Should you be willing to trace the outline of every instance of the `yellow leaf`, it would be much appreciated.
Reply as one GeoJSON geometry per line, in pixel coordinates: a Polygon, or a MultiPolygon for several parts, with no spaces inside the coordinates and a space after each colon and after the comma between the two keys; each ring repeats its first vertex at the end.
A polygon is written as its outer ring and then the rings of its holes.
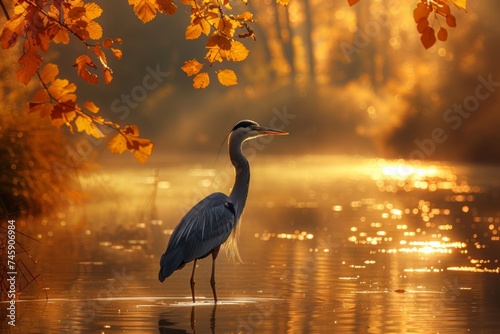
{"type": "Polygon", "coordinates": [[[85,11],[85,15],[86,19],[90,21],[101,16],[101,15],[103,11],[100,6],[95,3],[91,2],[93,3],[88,3],[84,5],[85,11]]]}
{"type": "Polygon", "coordinates": [[[100,138],[104,137],[103,133],[99,130],[97,126],[93,123],[91,118],[85,115],[81,115],[76,118],[75,123],[79,132],[83,132],[84,131],[89,135],[91,135],[96,138],[100,138]]]}
{"type": "Polygon", "coordinates": [[[94,102],[90,101],[87,101],[84,103],[84,107],[93,113],[97,113],[98,112],[100,108],[95,105],[94,102]]]}
{"type": "Polygon", "coordinates": [[[248,55],[249,51],[241,42],[237,41],[232,41],[230,50],[226,51],[225,50],[221,50],[221,56],[231,61],[241,61],[245,59],[248,55]]]}
{"type": "Polygon", "coordinates": [[[41,79],[44,84],[47,84],[51,82],[55,79],[59,72],[58,67],[57,65],[50,63],[48,63],[43,69],[41,75],[41,79]]]}
{"type": "Polygon", "coordinates": [[[87,26],[86,31],[87,29],[90,38],[94,40],[97,40],[102,38],[103,32],[102,27],[98,23],[94,21],[90,21],[87,26]]]}
{"type": "Polygon", "coordinates": [[[205,88],[209,85],[210,81],[210,79],[208,73],[204,72],[196,75],[193,80],[193,87],[197,89],[204,88],[205,88]]]}
{"type": "Polygon", "coordinates": [[[146,23],[152,20],[156,16],[157,6],[156,2],[152,0],[128,0],[129,5],[135,6],[133,7],[134,11],[137,17],[144,23],[146,23]]]}
{"type": "Polygon", "coordinates": [[[235,85],[238,83],[236,74],[232,70],[228,69],[224,69],[217,72],[218,79],[221,84],[225,86],[230,86],[235,85]]]}
{"type": "Polygon", "coordinates": [[[117,134],[117,135],[110,139],[108,143],[108,148],[112,153],[119,154],[123,153],[127,148],[127,141],[125,137],[121,134],[117,134]]]}
{"type": "MultiPolygon", "coordinates": [[[[289,0],[276,0],[277,4],[280,4],[286,6],[289,4],[289,0]]],[[[350,1],[352,0],[348,0],[350,1]]]]}
{"type": "Polygon", "coordinates": [[[252,21],[253,19],[253,14],[248,11],[246,11],[241,14],[235,17],[235,19],[243,21],[252,21]]]}
{"type": "Polygon", "coordinates": [[[464,9],[462,10],[467,11],[466,6],[466,4],[467,0],[451,0],[455,6],[456,6],[460,9],[464,9]]]}
{"type": "Polygon", "coordinates": [[[144,164],[147,160],[152,154],[153,149],[154,145],[150,140],[141,138],[138,138],[133,140],[134,150],[134,157],[140,162],[144,164]]]}
{"type": "Polygon", "coordinates": [[[70,40],[69,37],[68,31],[65,29],[59,29],[56,35],[54,36],[53,41],[58,44],[60,43],[64,44],[68,44],[70,40]]]}
{"type": "Polygon", "coordinates": [[[184,65],[180,68],[189,76],[191,76],[199,73],[203,66],[203,64],[199,63],[196,59],[192,59],[194,60],[185,61],[184,65]]]}
{"type": "Polygon", "coordinates": [[[185,38],[188,40],[196,39],[201,36],[201,34],[203,30],[201,25],[199,24],[189,24],[191,25],[187,26],[185,34],[185,38]]]}

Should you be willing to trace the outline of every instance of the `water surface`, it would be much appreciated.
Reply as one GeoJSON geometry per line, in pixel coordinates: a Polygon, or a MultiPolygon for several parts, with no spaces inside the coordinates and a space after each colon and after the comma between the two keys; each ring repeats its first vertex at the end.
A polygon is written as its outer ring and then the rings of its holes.
{"type": "Polygon", "coordinates": [[[500,173],[497,169],[483,166],[450,166],[442,164],[413,165],[408,162],[324,157],[287,158],[278,163],[271,158],[261,157],[253,165],[250,195],[242,223],[240,251],[244,264],[234,264],[221,253],[217,261],[217,287],[220,303],[214,308],[210,286],[211,259],[199,260],[196,272],[196,304],[191,302],[189,283],[191,263],[161,284],[157,281],[158,258],[164,250],[171,230],[189,207],[209,192],[231,188],[231,170],[219,165],[187,163],[161,168],[157,178],[152,170],[142,172],[120,169],[104,171],[98,180],[87,180],[86,187],[93,199],[75,213],[61,213],[57,219],[46,222],[31,250],[39,262],[29,268],[42,275],[38,285],[33,283],[19,296],[15,329],[2,322],[2,332],[23,333],[405,333],[495,333],[500,325],[500,292],[499,257],[500,213],[499,209],[500,173]]]}

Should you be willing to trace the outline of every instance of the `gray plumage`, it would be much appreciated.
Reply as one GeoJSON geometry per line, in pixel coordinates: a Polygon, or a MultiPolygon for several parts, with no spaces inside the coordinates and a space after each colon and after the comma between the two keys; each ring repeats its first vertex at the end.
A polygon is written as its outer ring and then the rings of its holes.
{"type": "Polygon", "coordinates": [[[194,285],[194,276],[196,265],[196,261],[212,255],[212,268],[211,285],[215,303],[217,303],[217,296],[215,286],[215,261],[221,245],[225,243],[228,255],[241,261],[238,250],[237,241],[240,226],[239,222],[246,203],[250,179],[250,172],[249,163],[242,153],[241,148],[242,143],[250,139],[266,135],[286,135],[285,131],[262,127],[255,122],[248,120],[244,120],[236,124],[229,135],[229,154],[236,173],[235,183],[229,196],[219,192],[209,195],[193,207],[182,219],[173,231],[165,252],[160,258],[160,269],[158,277],[161,283],[177,270],[182,268],[189,262],[194,261],[191,279],[191,289],[193,302],[195,302],[194,285]]]}

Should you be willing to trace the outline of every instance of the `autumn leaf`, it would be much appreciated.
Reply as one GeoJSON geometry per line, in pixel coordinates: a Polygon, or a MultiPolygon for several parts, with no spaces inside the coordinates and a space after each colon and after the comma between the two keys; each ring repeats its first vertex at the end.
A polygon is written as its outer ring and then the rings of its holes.
{"type": "Polygon", "coordinates": [[[434,45],[436,41],[435,33],[434,29],[428,26],[424,30],[421,37],[421,41],[424,47],[427,49],[434,45]]]}
{"type": "Polygon", "coordinates": [[[55,79],[59,72],[58,67],[57,65],[51,63],[47,63],[44,67],[41,73],[41,79],[44,84],[47,84],[55,80],[55,79]]]}
{"type": "MultiPolygon", "coordinates": [[[[276,3],[279,4],[286,6],[289,4],[289,0],[276,0],[276,3]]],[[[348,0],[350,1],[352,0],[348,0]]]]}
{"type": "Polygon", "coordinates": [[[111,82],[113,78],[111,70],[109,68],[105,68],[104,71],[104,80],[106,85],[110,83],[111,82]]]}
{"type": "Polygon", "coordinates": [[[245,21],[252,21],[253,19],[253,14],[248,11],[246,11],[241,14],[236,16],[235,18],[236,20],[245,21]]]}
{"type": "Polygon", "coordinates": [[[95,105],[94,102],[90,101],[87,101],[83,103],[85,108],[93,113],[98,113],[98,112],[100,108],[95,105]]]}
{"type": "Polygon", "coordinates": [[[171,0],[156,0],[156,3],[158,7],[158,10],[163,13],[167,13],[169,15],[174,15],[177,9],[177,7],[173,1],[171,0]]]}
{"type": "Polygon", "coordinates": [[[2,44],[2,49],[7,49],[15,45],[20,36],[24,33],[25,27],[25,17],[21,12],[20,14],[16,14],[11,17],[11,19],[6,22],[3,27],[0,37],[2,44]]]}
{"type": "Polygon", "coordinates": [[[196,75],[193,80],[193,87],[197,89],[201,89],[205,88],[209,85],[210,81],[210,79],[208,73],[204,72],[196,75]]]}
{"type": "Polygon", "coordinates": [[[17,77],[20,82],[26,85],[28,84],[32,77],[36,72],[39,68],[42,62],[42,58],[37,52],[36,47],[31,47],[19,60],[20,67],[16,74],[17,77]]]}
{"type": "Polygon", "coordinates": [[[419,2],[413,12],[413,16],[416,23],[417,23],[421,20],[428,17],[432,10],[431,7],[422,2],[419,2]]]}
{"type": "Polygon", "coordinates": [[[74,103],[76,102],[76,95],[73,93],[76,91],[76,87],[77,86],[65,79],[55,79],[52,83],[48,88],[49,93],[53,98],[59,102],[66,102],[70,101],[74,103]]]}
{"type": "Polygon", "coordinates": [[[358,2],[360,1],[358,0],[348,0],[348,4],[351,6],[352,6],[358,2]]]}
{"type": "Polygon", "coordinates": [[[199,63],[196,59],[192,59],[194,60],[185,61],[184,65],[180,68],[189,76],[191,76],[199,73],[203,66],[203,64],[199,63]]]}
{"type": "Polygon", "coordinates": [[[114,43],[112,39],[111,38],[107,38],[102,42],[102,46],[108,48],[109,48],[113,47],[114,43]]]}
{"type": "Polygon", "coordinates": [[[460,9],[461,9],[467,12],[466,5],[467,0],[451,0],[452,3],[460,9]]]}
{"type": "Polygon", "coordinates": [[[221,56],[227,59],[227,60],[236,61],[241,61],[247,58],[249,51],[241,42],[237,41],[232,41],[230,50],[226,51],[225,50],[221,50],[221,56]]]}
{"type": "Polygon", "coordinates": [[[447,23],[449,27],[456,27],[456,20],[454,16],[452,15],[448,15],[446,18],[446,23],[447,23]]]}
{"type": "Polygon", "coordinates": [[[86,9],[82,6],[73,6],[69,11],[67,15],[67,17],[73,21],[75,21],[79,19],[84,15],[85,15],[86,9]]]}
{"type": "Polygon", "coordinates": [[[217,72],[218,79],[221,84],[225,86],[230,86],[235,85],[239,82],[237,82],[237,77],[233,70],[225,69],[217,72]]]}
{"type": "Polygon", "coordinates": [[[157,6],[155,1],[151,0],[128,0],[129,5],[130,5],[134,6],[133,10],[137,17],[144,23],[146,23],[152,20],[156,16],[157,6]]]}
{"type": "Polygon", "coordinates": [[[437,34],[437,38],[441,41],[446,41],[447,39],[448,34],[446,29],[442,27],[441,27],[438,32],[437,34]]]}
{"type": "Polygon", "coordinates": [[[103,32],[102,27],[98,23],[94,21],[90,21],[87,26],[86,30],[88,31],[89,37],[93,40],[98,40],[102,38],[103,32]]]}
{"type": "Polygon", "coordinates": [[[185,37],[187,40],[191,40],[196,39],[201,36],[202,32],[202,26],[199,24],[191,24],[186,28],[185,37]]]}
{"type": "Polygon", "coordinates": [[[123,55],[122,51],[119,49],[111,48],[111,50],[113,54],[116,59],[121,59],[123,55]]]}
{"type": "Polygon", "coordinates": [[[105,136],[103,134],[96,125],[89,116],[83,114],[78,116],[75,120],[75,124],[79,133],[84,131],[89,135],[91,135],[96,138],[101,138],[105,136]]]}
{"type": "Polygon", "coordinates": [[[101,7],[98,4],[94,3],[88,3],[84,5],[85,11],[85,15],[86,19],[90,21],[100,17],[103,11],[101,7]]]}
{"type": "Polygon", "coordinates": [[[95,64],[92,61],[88,55],[85,54],[80,56],[76,59],[74,66],[77,67],[77,71],[79,76],[85,81],[92,84],[96,84],[98,83],[98,79],[97,75],[90,72],[87,68],[87,65],[91,67],[96,68],[95,64]]]}
{"type": "Polygon", "coordinates": [[[108,149],[109,149],[111,153],[117,154],[121,154],[127,150],[127,140],[125,136],[119,133],[108,141],[108,149]]]}

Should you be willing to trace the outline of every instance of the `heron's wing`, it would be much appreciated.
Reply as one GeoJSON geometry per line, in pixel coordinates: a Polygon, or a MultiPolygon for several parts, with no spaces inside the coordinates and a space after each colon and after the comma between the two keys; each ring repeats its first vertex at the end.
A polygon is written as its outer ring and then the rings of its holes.
{"type": "Polygon", "coordinates": [[[209,255],[212,250],[226,241],[235,225],[235,214],[234,207],[227,195],[220,193],[215,193],[206,197],[192,208],[182,219],[173,232],[170,239],[165,253],[160,260],[160,264],[162,268],[160,271],[160,281],[167,277],[174,271],[186,263],[209,255]]]}

